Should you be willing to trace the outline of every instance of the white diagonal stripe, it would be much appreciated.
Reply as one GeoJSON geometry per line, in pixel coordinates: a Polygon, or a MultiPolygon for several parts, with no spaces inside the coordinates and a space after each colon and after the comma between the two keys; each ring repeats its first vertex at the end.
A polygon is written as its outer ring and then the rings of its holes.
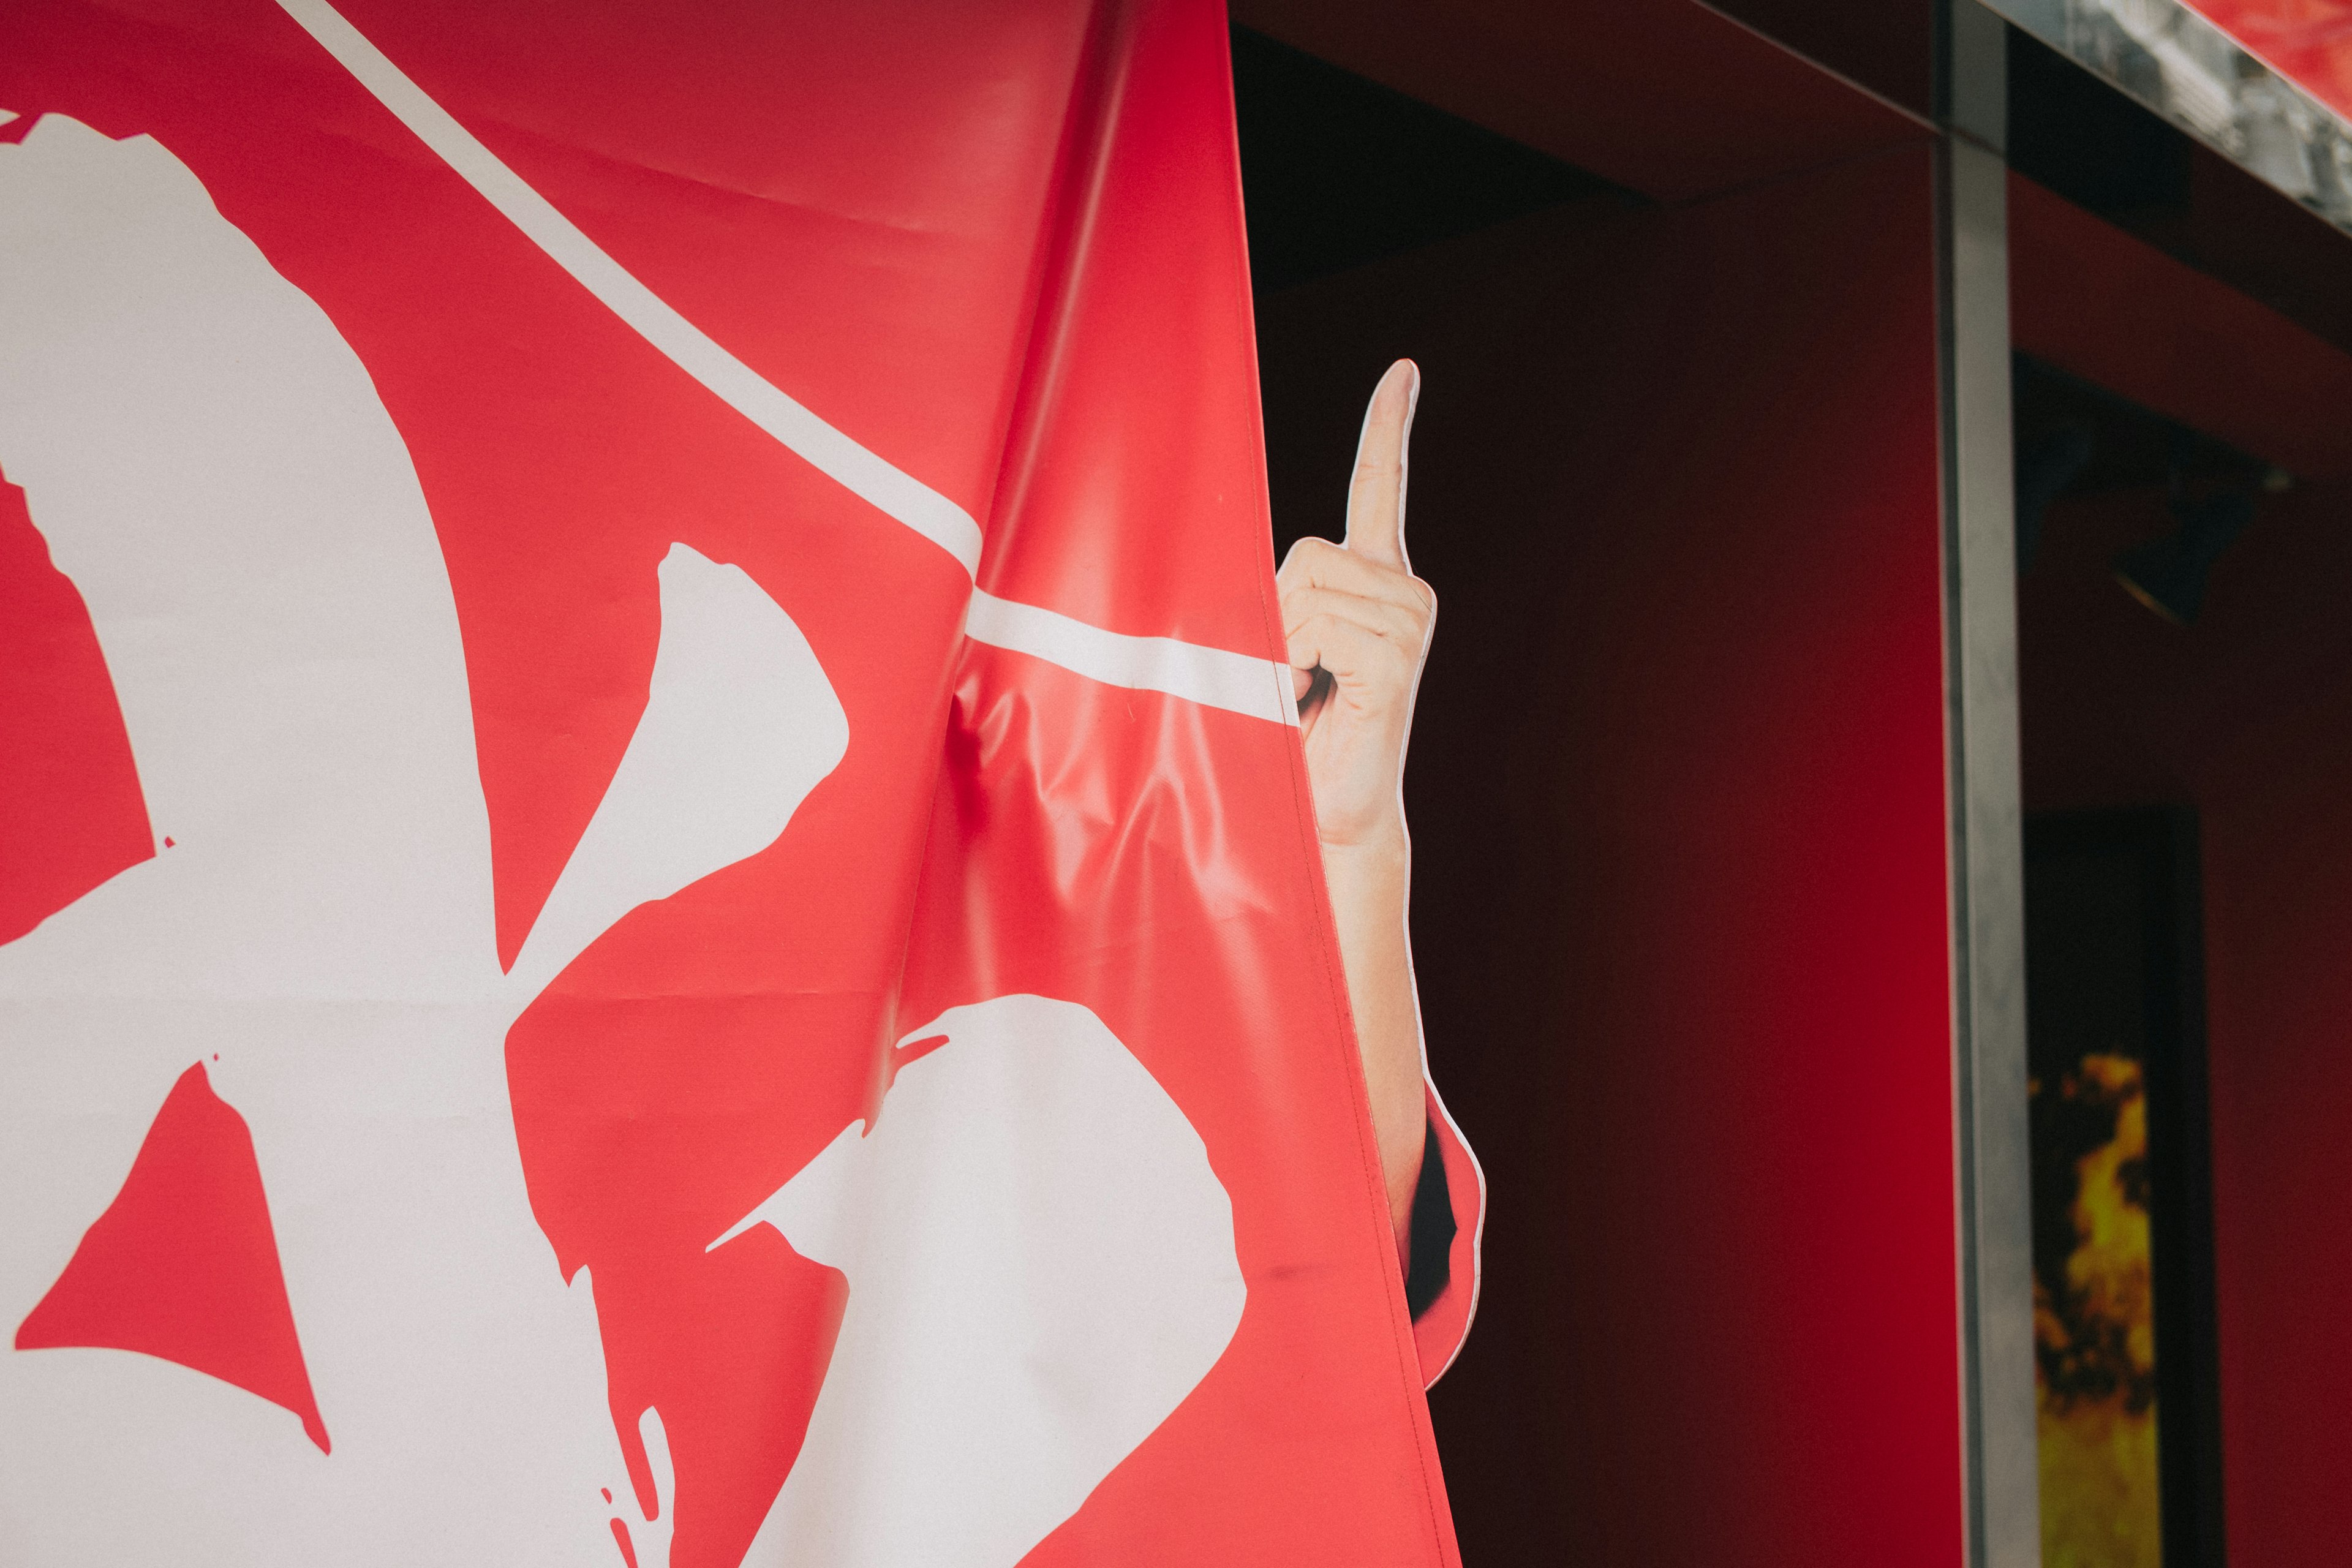
{"type": "Polygon", "coordinates": [[[699,330],[614,260],[488,149],[323,0],[280,0],[281,6],[419,138],[539,247],[658,351],[738,412],[844,487],[945,549],[970,574],[977,571],[982,539],[977,524],[962,509],[845,435],[780,390],[699,330]]]}
{"type": "MultiPolygon", "coordinates": [[[[971,576],[977,572],[982,541],[977,523],[962,509],[829,425],[723,348],[620,265],[478,140],[324,0],[278,0],[280,6],[419,139],[546,254],[650,344],[759,427],[848,489],[947,551],[971,576]]],[[[1118,634],[1042,608],[1000,600],[975,588],[965,630],[975,640],[1038,657],[1088,678],[1131,689],[1153,690],[1276,722],[1299,722],[1287,665],[1175,639],[1118,634]]]]}
{"type": "Polygon", "coordinates": [[[1111,685],[1161,692],[1206,705],[1276,722],[1297,723],[1288,665],[1171,638],[1122,635],[1039,607],[1004,600],[975,589],[967,615],[965,634],[974,641],[1037,657],[1085,677],[1111,685]]]}

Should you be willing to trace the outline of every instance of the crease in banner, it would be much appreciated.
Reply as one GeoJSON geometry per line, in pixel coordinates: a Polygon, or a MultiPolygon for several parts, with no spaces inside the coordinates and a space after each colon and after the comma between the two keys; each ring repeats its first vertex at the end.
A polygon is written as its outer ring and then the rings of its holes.
{"type": "MultiPolygon", "coordinates": [[[[765,433],[863,500],[944,550],[971,579],[979,570],[983,535],[968,511],[844,433],[771,383],[698,328],[613,258],[478,140],[325,0],[278,0],[282,8],[368,91],[523,235],[656,351],[765,433]]],[[[1298,719],[1287,664],[1174,639],[1117,633],[1046,609],[999,599],[975,587],[964,631],[971,640],[1038,658],[1087,678],[1128,689],[1150,690],[1296,728],[1298,719]]]]}

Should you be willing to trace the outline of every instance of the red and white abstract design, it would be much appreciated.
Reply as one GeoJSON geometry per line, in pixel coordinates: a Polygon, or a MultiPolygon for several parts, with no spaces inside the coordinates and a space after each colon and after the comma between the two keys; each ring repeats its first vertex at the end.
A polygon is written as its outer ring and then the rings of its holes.
{"type": "Polygon", "coordinates": [[[1319,883],[1272,595],[1221,14],[1197,4],[791,6],[37,0],[0,26],[0,1555],[12,1563],[897,1564],[1169,1561],[1437,1563],[1454,1553],[1418,1387],[1453,1352],[1475,1288],[1476,1179],[1457,1144],[1455,1282],[1418,1327],[1403,1312],[1319,883]]]}

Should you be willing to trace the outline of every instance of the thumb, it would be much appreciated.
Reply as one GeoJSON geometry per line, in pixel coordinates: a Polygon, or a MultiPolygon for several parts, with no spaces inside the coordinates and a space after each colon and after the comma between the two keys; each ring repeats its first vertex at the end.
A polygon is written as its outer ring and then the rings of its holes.
{"type": "Polygon", "coordinates": [[[1403,537],[1410,429],[1422,381],[1418,368],[1409,358],[1393,363],[1376,387],[1366,412],[1349,490],[1344,547],[1378,563],[1410,570],[1403,537]]]}

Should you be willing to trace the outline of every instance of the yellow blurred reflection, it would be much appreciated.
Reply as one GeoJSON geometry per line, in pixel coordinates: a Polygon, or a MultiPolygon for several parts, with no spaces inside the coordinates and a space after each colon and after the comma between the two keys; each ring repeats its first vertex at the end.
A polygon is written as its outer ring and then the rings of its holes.
{"type": "MultiPolygon", "coordinates": [[[[2158,1438],[2146,1154],[2146,1109],[2140,1064],[2124,1056],[2090,1053],[2055,1088],[2073,1126],[2113,1131],[2075,1160],[2076,1193],[2070,1215],[2075,1245],[2066,1259],[2062,1294],[2036,1279],[2037,1390],[2044,1568],[2161,1568],[2158,1438]]],[[[2032,1088],[2037,1100],[2053,1089],[2038,1080],[2032,1088]]]]}

